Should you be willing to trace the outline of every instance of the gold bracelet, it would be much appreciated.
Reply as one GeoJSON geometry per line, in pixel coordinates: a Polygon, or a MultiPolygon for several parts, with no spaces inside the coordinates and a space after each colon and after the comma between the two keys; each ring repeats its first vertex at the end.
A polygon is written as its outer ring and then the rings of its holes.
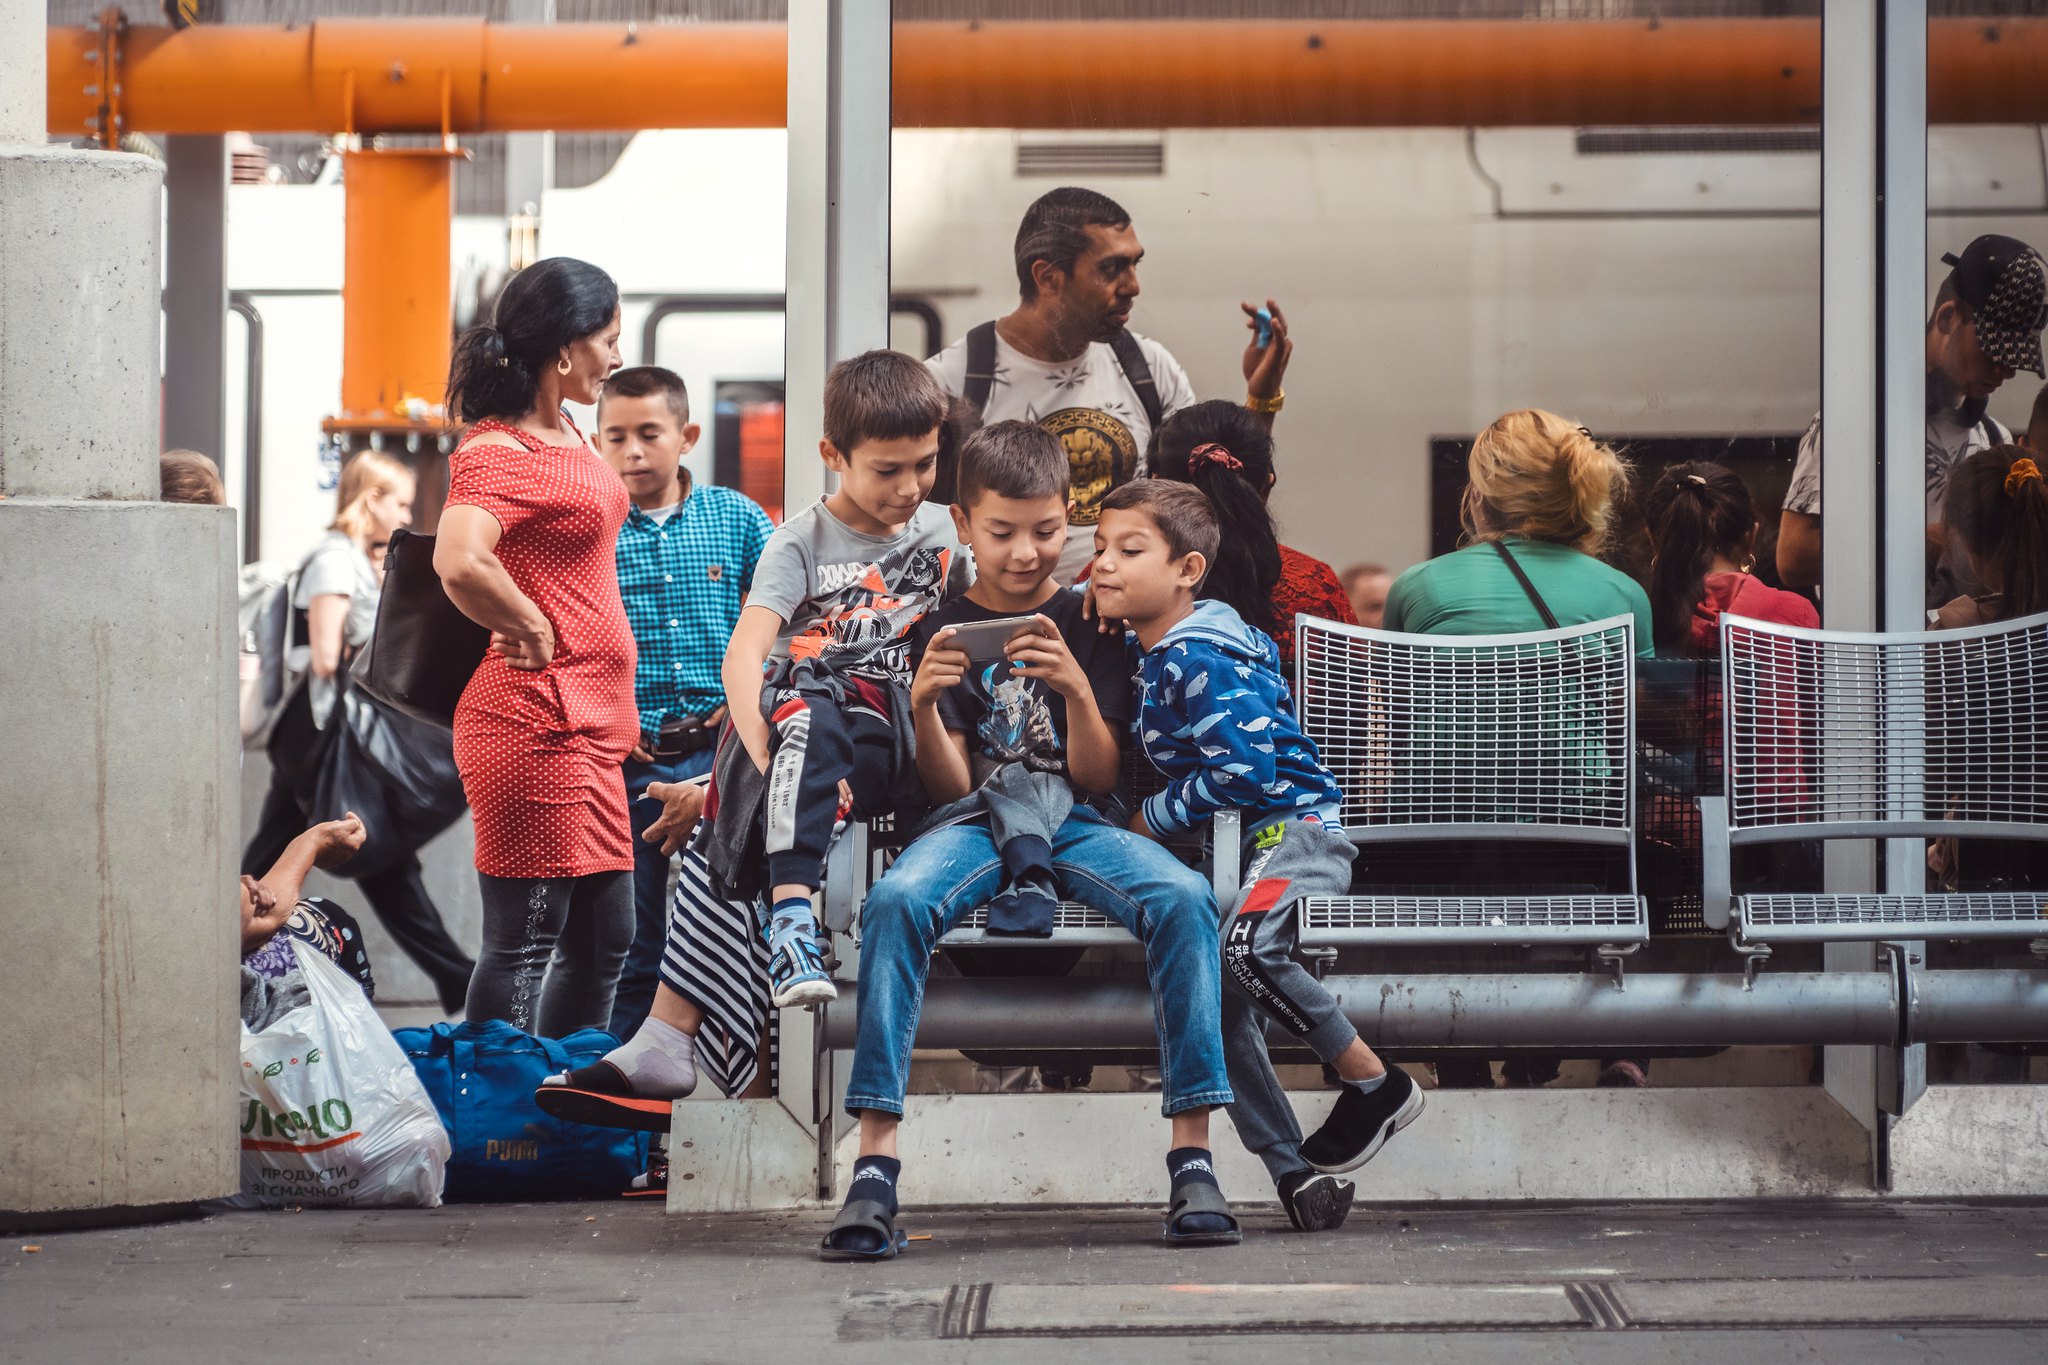
{"type": "Polygon", "coordinates": [[[1248,395],[1243,405],[1253,413],[1269,415],[1281,412],[1286,398],[1284,390],[1269,399],[1263,399],[1248,395]]]}

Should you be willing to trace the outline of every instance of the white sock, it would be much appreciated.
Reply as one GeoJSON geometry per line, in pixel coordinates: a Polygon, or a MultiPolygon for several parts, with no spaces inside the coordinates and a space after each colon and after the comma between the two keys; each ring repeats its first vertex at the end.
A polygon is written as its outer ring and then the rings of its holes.
{"type": "Polygon", "coordinates": [[[1380,1075],[1360,1080],[1353,1080],[1345,1079],[1344,1084],[1353,1087],[1363,1095],[1369,1095],[1378,1089],[1386,1080],[1389,1073],[1383,1071],[1380,1075]]]}
{"type": "Polygon", "coordinates": [[[649,1016],[632,1038],[604,1057],[632,1082],[636,1094],[646,1098],[682,1097],[692,1092],[695,1086],[694,1041],[692,1035],[649,1016]]]}

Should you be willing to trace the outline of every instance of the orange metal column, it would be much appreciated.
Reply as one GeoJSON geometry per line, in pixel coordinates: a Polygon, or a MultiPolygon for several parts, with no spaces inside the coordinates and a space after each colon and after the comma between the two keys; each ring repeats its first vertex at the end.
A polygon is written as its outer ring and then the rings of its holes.
{"type": "Polygon", "coordinates": [[[346,223],[344,292],[346,298],[341,415],[331,427],[337,430],[442,430],[439,411],[448,372],[451,347],[451,255],[452,166],[463,153],[431,149],[353,151],[345,155],[346,223]]]}

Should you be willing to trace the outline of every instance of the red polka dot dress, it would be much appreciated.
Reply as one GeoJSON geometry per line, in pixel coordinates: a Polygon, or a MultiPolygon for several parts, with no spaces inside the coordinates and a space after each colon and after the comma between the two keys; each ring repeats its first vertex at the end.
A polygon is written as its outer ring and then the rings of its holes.
{"type": "Polygon", "coordinates": [[[500,421],[476,422],[469,434],[502,433],[521,445],[473,444],[452,456],[448,505],[474,506],[492,515],[504,530],[494,552],[519,590],[537,605],[553,626],[557,644],[550,665],[540,672],[516,671],[498,654],[488,652],[461,697],[454,719],[455,758],[474,814],[477,870],[501,878],[562,878],[633,869],[628,812],[621,765],[640,736],[633,686],[637,654],[617,580],[615,545],[630,502],[621,479],[587,445],[554,445],[500,421]]]}

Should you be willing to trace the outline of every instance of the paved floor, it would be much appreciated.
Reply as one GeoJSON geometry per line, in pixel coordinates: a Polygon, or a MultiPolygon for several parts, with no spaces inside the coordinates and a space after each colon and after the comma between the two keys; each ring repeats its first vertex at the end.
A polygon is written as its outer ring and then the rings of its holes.
{"type": "Polygon", "coordinates": [[[1157,1218],[1131,1210],[942,1211],[907,1215],[906,1230],[932,1234],[892,1264],[823,1266],[809,1254],[828,1219],[822,1213],[677,1219],[643,1203],[368,1212],[235,1214],[150,1227],[12,1237],[0,1246],[0,1362],[340,1362],[843,1362],[1042,1361],[1080,1350],[1096,1361],[1746,1361],[2039,1361],[2048,1357],[2048,1207],[1879,1204],[1359,1209],[1341,1234],[1291,1235],[1271,1209],[1251,1209],[1243,1247],[1195,1252],[1154,1246],[1157,1218]]]}

